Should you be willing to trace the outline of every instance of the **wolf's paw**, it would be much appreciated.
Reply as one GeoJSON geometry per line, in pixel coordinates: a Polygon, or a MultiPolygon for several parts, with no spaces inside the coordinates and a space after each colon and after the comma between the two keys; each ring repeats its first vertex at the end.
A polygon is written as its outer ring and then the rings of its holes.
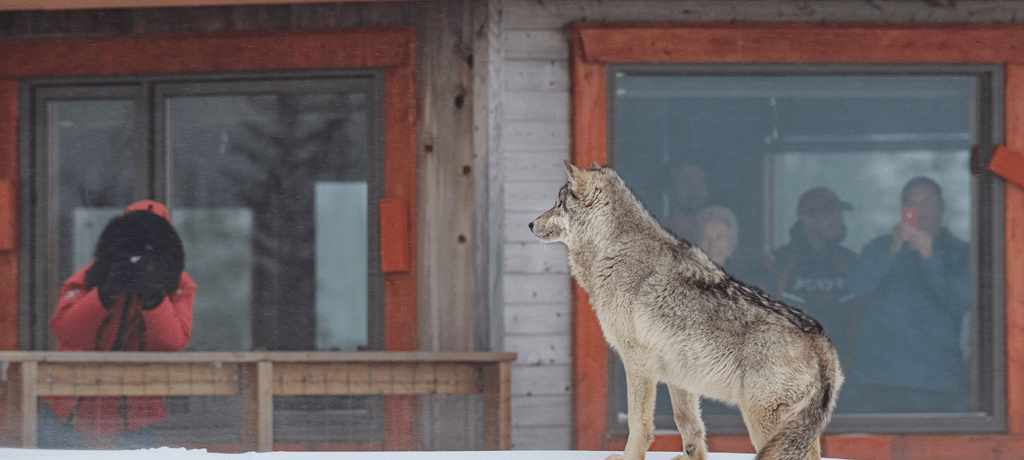
{"type": "Polygon", "coordinates": [[[682,454],[674,457],[670,460],[706,460],[708,456],[706,447],[702,448],[692,445],[682,454]]]}
{"type": "Polygon", "coordinates": [[[683,454],[675,456],[670,460],[707,460],[707,452],[694,452],[689,454],[683,454]]]}
{"type": "Polygon", "coordinates": [[[609,456],[604,460],[624,460],[625,458],[623,454],[619,454],[617,453],[609,456]]]}

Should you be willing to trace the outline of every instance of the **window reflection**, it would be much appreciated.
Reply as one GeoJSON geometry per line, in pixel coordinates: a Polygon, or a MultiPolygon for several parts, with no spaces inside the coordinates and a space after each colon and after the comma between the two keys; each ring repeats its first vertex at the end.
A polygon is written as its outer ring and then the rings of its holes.
{"type": "Polygon", "coordinates": [[[58,285],[76,270],[92,259],[92,251],[99,233],[113,214],[102,212],[102,208],[114,208],[118,214],[132,201],[133,183],[135,173],[133,157],[134,105],[132,100],[67,100],[48,103],[50,121],[49,134],[51,154],[59,166],[59,201],[60,231],[58,285]],[[97,220],[92,216],[98,212],[106,219],[97,220]],[[96,234],[90,238],[85,235],[91,231],[96,234]]]}
{"type": "Polygon", "coordinates": [[[368,225],[367,208],[367,96],[357,93],[192,96],[170,98],[170,148],[173,161],[173,205],[195,223],[181,228],[183,238],[196,246],[189,258],[189,271],[203,287],[196,297],[196,340],[191,346],[197,349],[336,349],[355,350],[367,346],[368,225]],[[345,292],[326,291],[343,286],[345,292]]]}
{"type": "MultiPolygon", "coordinates": [[[[649,209],[674,233],[702,247],[731,274],[816,317],[835,341],[847,378],[837,409],[839,413],[970,412],[977,379],[970,370],[978,358],[975,344],[973,186],[968,163],[978,124],[975,78],[962,76],[682,76],[618,73],[614,82],[612,163],[649,209]],[[909,207],[917,222],[902,223],[909,207]]],[[[621,419],[625,411],[624,380],[616,357],[618,388],[612,404],[621,419]]],[[[670,424],[671,409],[665,388],[661,389],[656,413],[670,424]]],[[[705,401],[705,414],[736,414],[734,410],[705,401]]]]}

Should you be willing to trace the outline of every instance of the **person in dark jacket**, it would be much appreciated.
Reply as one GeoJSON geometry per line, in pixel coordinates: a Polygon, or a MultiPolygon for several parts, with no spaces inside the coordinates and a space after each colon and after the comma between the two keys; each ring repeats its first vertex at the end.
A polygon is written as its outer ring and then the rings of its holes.
{"type": "Polygon", "coordinates": [[[856,253],[840,245],[846,235],[846,229],[843,212],[852,210],[852,205],[841,200],[830,188],[816,187],[805,192],[799,200],[797,210],[798,221],[790,228],[790,242],[774,251],[767,286],[770,293],[792,306],[800,309],[820,322],[835,345],[844,366],[849,359],[850,349],[854,331],[852,318],[855,314],[847,279],[849,273],[856,260],[856,253]]]}
{"type": "MultiPolygon", "coordinates": [[[[184,270],[184,253],[181,240],[169,221],[167,210],[161,203],[146,200],[129,206],[124,214],[110,221],[101,234],[92,261],[69,278],[62,286],[58,308],[51,320],[51,328],[58,341],[58,351],[176,351],[185,347],[191,337],[195,283],[184,270]]],[[[151,425],[167,417],[161,397],[47,397],[42,405],[38,444],[42,448],[149,447],[153,441],[151,425]]]]}
{"type": "Polygon", "coordinates": [[[960,345],[962,328],[971,309],[972,293],[968,244],[952,235],[942,224],[945,204],[939,184],[922,176],[912,179],[904,186],[901,197],[904,208],[916,212],[916,220],[906,219],[900,222],[891,233],[880,236],[866,245],[850,274],[850,290],[868,299],[857,336],[856,368],[849,378],[851,394],[857,395],[856,410],[866,412],[961,412],[969,410],[968,367],[960,345]]]}

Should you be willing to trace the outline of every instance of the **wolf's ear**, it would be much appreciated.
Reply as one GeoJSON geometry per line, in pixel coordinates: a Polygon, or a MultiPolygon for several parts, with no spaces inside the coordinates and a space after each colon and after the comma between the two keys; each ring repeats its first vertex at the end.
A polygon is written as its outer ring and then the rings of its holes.
{"type": "Polygon", "coordinates": [[[574,165],[567,160],[563,160],[568,174],[571,181],[575,182],[581,177],[585,170],[574,165]]]}
{"type": "Polygon", "coordinates": [[[591,163],[589,170],[592,171],[598,171],[602,169],[602,168],[598,163],[594,162],[591,163]]]}

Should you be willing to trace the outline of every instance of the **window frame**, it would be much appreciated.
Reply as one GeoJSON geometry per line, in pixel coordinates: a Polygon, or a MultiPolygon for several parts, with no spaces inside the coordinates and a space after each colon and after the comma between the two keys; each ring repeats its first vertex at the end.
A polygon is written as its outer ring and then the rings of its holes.
{"type": "MultiPolygon", "coordinates": [[[[33,122],[21,124],[21,137],[32,141],[22,157],[34,181],[34,210],[24,210],[31,214],[33,231],[24,234],[22,246],[31,249],[29,261],[34,261],[31,288],[22,298],[22,308],[35,318],[24,337],[28,345],[21,348],[51,349],[54,344],[44,312],[51,315],[63,280],[58,265],[59,256],[52,256],[59,243],[57,215],[53,209],[59,205],[59,160],[50,145],[51,140],[46,133],[53,121],[47,107],[50,102],[116,99],[134,103],[135,132],[132,144],[133,169],[132,200],[155,199],[174,209],[173,188],[174,167],[169,140],[169,98],[214,95],[301,94],[359,89],[369,94],[367,109],[368,117],[368,203],[378,203],[383,195],[382,123],[383,69],[365,68],[214,73],[84,77],[60,77],[28,78],[20,80],[20,92],[28,101],[19,107],[23,118],[33,122]]],[[[383,274],[380,261],[380,207],[369,206],[367,210],[369,246],[368,282],[369,286],[368,349],[381,350],[384,346],[383,292],[383,274]]],[[[251,324],[253,345],[257,349],[279,344],[278,333],[268,331],[277,327],[277,312],[254,311],[251,324]]]]}
{"type": "MultiPolygon", "coordinates": [[[[737,76],[768,77],[805,76],[969,76],[977,79],[976,100],[973,128],[977,137],[970,167],[976,191],[972,199],[972,235],[972,256],[978,269],[973,278],[976,288],[974,294],[978,324],[976,329],[980,359],[976,362],[978,378],[978,405],[989,409],[980,413],[905,414],[834,414],[825,433],[898,432],[902,433],[961,432],[995,432],[1005,430],[1005,409],[1004,331],[983,326],[1003,324],[1002,288],[992,285],[992,280],[1002,278],[1003,256],[990,240],[1002,238],[1002,184],[995,175],[979,173],[989,161],[993,149],[1003,137],[1001,121],[1003,72],[1001,66],[977,64],[963,65],[767,64],[607,64],[608,80],[607,96],[608,117],[607,164],[614,167],[616,163],[616,95],[615,76],[619,73],[650,76],[737,76]]],[[[704,419],[708,432],[714,434],[746,434],[746,428],[739,416],[707,415],[704,419]]],[[[622,391],[612,370],[609,374],[609,402],[608,421],[610,434],[628,434],[627,424],[619,422],[615,412],[616,394],[622,391]]],[[[675,429],[674,421],[671,416],[655,417],[655,429],[675,429]]],[[[609,367],[615,362],[614,352],[609,351],[609,367]]]]}
{"type": "MultiPolygon", "coordinates": [[[[398,245],[414,262],[416,254],[416,197],[417,189],[415,28],[406,27],[372,28],[368,27],[306,32],[264,32],[142,36],[128,38],[76,39],[52,41],[15,42],[0,44],[0,52],[10,62],[0,70],[0,119],[13,122],[3,124],[0,134],[8,147],[0,148],[0,158],[8,159],[17,177],[18,209],[3,210],[4,218],[18,223],[19,241],[31,232],[37,193],[29,165],[18,167],[19,152],[31,151],[31,141],[19,136],[18,108],[30,101],[20,89],[19,80],[25,78],[57,76],[101,77],[123,75],[172,74],[185,75],[206,72],[275,71],[358,68],[380,68],[384,69],[383,122],[384,200],[396,200],[406,204],[404,213],[390,213],[380,219],[408,227],[409,236],[399,241],[382,241],[381,245],[398,245]]],[[[384,273],[384,350],[413,351],[418,347],[416,301],[416,263],[384,273]]],[[[18,338],[21,349],[35,348],[26,328],[35,321],[45,321],[49,318],[35,318],[22,297],[33,291],[29,276],[20,276],[33,272],[33,248],[21,242],[5,261],[18,269],[8,271],[4,282],[19,287],[0,294],[0,335],[18,338]]]]}
{"type": "MultiPolygon", "coordinates": [[[[994,130],[1003,131],[1008,148],[1024,151],[1024,59],[1010,44],[1024,40],[1024,28],[1011,25],[950,25],[743,23],[616,23],[578,22],[571,25],[570,62],[572,118],[571,156],[575,164],[607,163],[608,122],[607,73],[609,65],[656,63],[707,64],[846,64],[912,65],[976,64],[1002,67],[1005,79],[1003,95],[1005,117],[995,113],[994,130]]],[[[1024,222],[1024,191],[1012,186],[991,192],[1002,200],[1003,225],[991,232],[992,248],[1003,251],[1004,267],[991,281],[995,292],[1002,291],[1002,304],[992,309],[1004,312],[1004,344],[992,344],[1006,353],[992,365],[1004,375],[994,378],[1005,390],[1005,401],[995,407],[1005,421],[979,431],[1024,433],[1024,332],[1024,309],[1015,307],[1024,302],[1024,288],[1008,282],[999,290],[1000,276],[1007,280],[1024,278],[1024,263],[1017,262],[1024,254],[1024,239],[1017,234],[1024,222]]],[[[624,437],[609,433],[607,348],[585,292],[574,284],[573,291],[574,400],[576,448],[585,449],[617,448],[624,444],[624,437]]],[[[678,435],[657,435],[653,448],[673,449],[679,444],[678,435]]],[[[887,434],[910,433],[911,429],[908,423],[896,423],[887,434]]],[[[863,432],[878,433],[876,426],[866,424],[863,432]]],[[[748,443],[738,437],[727,442],[748,443]]],[[[997,444],[1002,442],[998,436],[990,438],[997,444]]],[[[962,438],[945,436],[954,441],[962,438]]]]}

